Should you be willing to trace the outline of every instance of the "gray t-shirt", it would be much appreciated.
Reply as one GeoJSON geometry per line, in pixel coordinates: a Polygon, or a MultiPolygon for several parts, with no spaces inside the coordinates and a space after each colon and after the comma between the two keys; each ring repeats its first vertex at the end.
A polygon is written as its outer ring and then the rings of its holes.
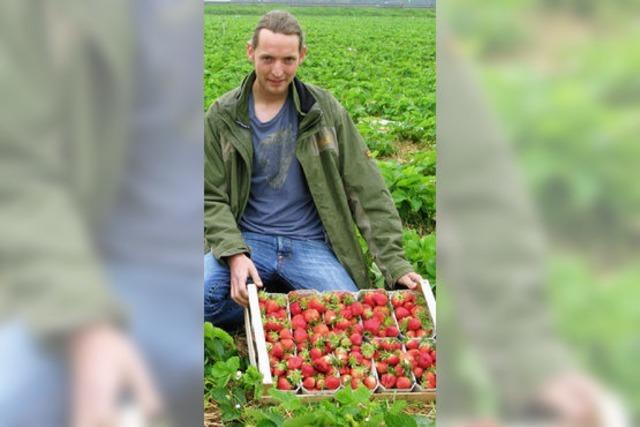
{"type": "Polygon", "coordinates": [[[249,114],[251,125],[254,152],[250,194],[247,206],[239,224],[242,230],[270,235],[286,236],[290,238],[324,240],[324,230],[311,196],[302,168],[295,155],[298,126],[298,118],[294,103],[290,95],[277,115],[267,122],[262,122],[256,117],[253,97],[250,93],[249,102],[249,114]]]}

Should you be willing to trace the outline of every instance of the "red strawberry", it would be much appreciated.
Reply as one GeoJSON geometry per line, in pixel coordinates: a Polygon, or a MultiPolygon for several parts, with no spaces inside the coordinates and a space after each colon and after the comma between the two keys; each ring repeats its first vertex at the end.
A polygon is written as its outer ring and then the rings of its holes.
{"type": "Polygon", "coordinates": [[[300,343],[304,342],[308,339],[308,335],[305,329],[301,328],[298,328],[294,330],[293,338],[296,343],[300,343]]]}
{"type": "Polygon", "coordinates": [[[363,307],[361,303],[357,301],[350,305],[351,311],[353,316],[358,316],[362,315],[363,311],[363,307]]]}
{"type": "Polygon", "coordinates": [[[330,390],[334,390],[338,388],[340,385],[340,380],[338,377],[334,376],[327,376],[325,380],[325,384],[326,388],[330,390]]]}
{"type": "Polygon", "coordinates": [[[432,372],[427,372],[426,377],[426,383],[427,381],[428,388],[432,389],[436,388],[436,374],[432,372]]]}
{"type": "Polygon", "coordinates": [[[310,310],[314,310],[318,312],[320,314],[324,313],[326,309],[323,303],[316,298],[314,297],[309,300],[308,305],[307,305],[310,310]]]}
{"type": "Polygon", "coordinates": [[[312,360],[318,359],[319,358],[323,356],[323,352],[320,348],[314,347],[309,352],[309,354],[312,360]]]}
{"type": "Polygon", "coordinates": [[[327,357],[325,355],[324,357],[318,358],[314,360],[312,362],[315,369],[322,373],[326,373],[330,371],[331,370],[331,366],[327,357]]]}
{"type": "Polygon", "coordinates": [[[278,379],[277,384],[277,388],[281,390],[290,390],[293,388],[292,387],[290,383],[286,377],[280,376],[278,379]]]}
{"type": "Polygon", "coordinates": [[[281,343],[277,343],[272,346],[270,354],[274,357],[280,359],[282,358],[284,354],[284,350],[281,343]]]}
{"type": "Polygon", "coordinates": [[[374,376],[373,376],[370,375],[365,378],[364,378],[363,382],[366,387],[371,390],[375,389],[377,385],[377,382],[374,376]]]}
{"type": "Polygon", "coordinates": [[[265,303],[265,310],[267,315],[275,312],[279,310],[280,308],[275,300],[267,300],[265,303]]]}
{"type": "Polygon", "coordinates": [[[285,352],[289,353],[293,352],[294,348],[295,348],[295,344],[293,340],[289,338],[280,341],[280,345],[281,344],[284,351],[285,352]]]}
{"type": "Polygon", "coordinates": [[[310,390],[314,389],[316,382],[315,378],[312,376],[307,376],[303,381],[303,385],[305,389],[310,390]]]}
{"type": "Polygon", "coordinates": [[[303,363],[301,367],[301,372],[303,377],[309,377],[315,375],[316,371],[315,370],[311,365],[307,363],[303,363]]]}
{"type": "Polygon", "coordinates": [[[307,322],[302,314],[296,314],[292,319],[291,323],[293,328],[296,329],[300,328],[305,330],[307,326],[307,322]]]}
{"type": "Polygon", "coordinates": [[[419,343],[419,341],[417,340],[411,340],[407,342],[406,345],[407,350],[411,350],[418,349],[419,343]]]}
{"type": "Polygon", "coordinates": [[[394,326],[390,326],[385,329],[385,336],[388,337],[397,337],[398,333],[399,333],[398,329],[394,326]]]}
{"type": "Polygon", "coordinates": [[[356,389],[359,387],[362,382],[362,380],[357,378],[352,378],[350,382],[350,384],[351,388],[355,390],[356,389]]]}
{"type": "Polygon", "coordinates": [[[382,292],[377,292],[373,294],[373,300],[377,306],[384,306],[386,305],[388,300],[387,295],[382,292]]]}
{"type": "Polygon", "coordinates": [[[399,389],[407,389],[411,388],[411,380],[405,376],[399,376],[396,381],[396,387],[399,389]]]}
{"type": "Polygon", "coordinates": [[[408,330],[414,331],[419,329],[421,328],[421,324],[420,320],[414,317],[410,317],[408,322],[407,325],[408,330]]]}
{"type": "Polygon", "coordinates": [[[301,367],[303,362],[301,358],[297,356],[291,356],[287,361],[287,365],[289,370],[293,370],[298,369],[301,367]]]}
{"type": "Polygon", "coordinates": [[[389,389],[394,387],[396,383],[396,378],[394,375],[388,374],[383,374],[381,378],[381,383],[385,388],[389,389]]]}
{"type": "Polygon", "coordinates": [[[376,369],[379,375],[380,374],[386,374],[388,370],[388,366],[387,363],[383,362],[376,362],[376,369]]]}
{"type": "Polygon", "coordinates": [[[351,343],[356,346],[360,346],[362,343],[362,335],[357,333],[353,333],[352,335],[351,333],[350,339],[351,343]]]}
{"type": "Polygon", "coordinates": [[[298,301],[291,303],[290,306],[291,315],[294,316],[301,313],[302,311],[299,301],[298,301]]]}
{"type": "Polygon", "coordinates": [[[411,315],[411,314],[406,308],[402,307],[397,307],[395,311],[396,317],[399,321],[400,320],[411,315]]]}
{"type": "Polygon", "coordinates": [[[315,323],[319,321],[320,317],[320,313],[315,309],[309,309],[303,312],[304,320],[308,323],[315,323]]]}
{"type": "Polygon", "coordinates": [[[282,339],[289,339],[293,338],[293,335],[290,329],[282,328],[284,329],[280,330],[279,338],[282,339]]]}
{"type": "Polygon", "coordinates": [[[432,357],[427,354],[421,354],[417,360],[417,362],[418,366],[424,369],[429,368],[433,363],[432,357]]]}

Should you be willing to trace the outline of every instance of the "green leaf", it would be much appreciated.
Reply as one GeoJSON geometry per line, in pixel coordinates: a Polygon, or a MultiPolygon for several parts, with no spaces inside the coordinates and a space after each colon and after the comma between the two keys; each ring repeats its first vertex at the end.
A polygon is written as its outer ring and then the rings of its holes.
{"type": "Polygon", "coordinates": [[[399,414],[404,410],[407,405],[407,402],[403,400],[396,400],[393,404],[389,410],[389,413],[395,415],[399,414]]]}
{"type": "Polygon", "coordinates": [[[414,418],[406,414],[397,414],[387,413],[384,417],[385,423],[387,427],[418,427],[414,418]]]}

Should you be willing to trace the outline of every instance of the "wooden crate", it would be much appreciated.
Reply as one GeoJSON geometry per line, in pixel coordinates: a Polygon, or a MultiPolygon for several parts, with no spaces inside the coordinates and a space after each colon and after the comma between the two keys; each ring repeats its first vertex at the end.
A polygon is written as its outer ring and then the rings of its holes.
{"type": "MultiPolygon", "coordinates": [[[[248,284],[249,306],[244,311],[245,324],[249,357],[251,364],[257,367],[263,376],[264,394],[262,400],[266,402],[273,401],[266,392],[274,385],[269,364],[269,359],[261,316],[259,307],[258,292],[255,284],[248,284]]],[[[436,399],[436,391],[378,391],[373,394],[373,398],[394,398],[405,400],[430,402],[436,399]]],[[[436,301],[428,281],[424,279],[421,286],[433,323],[435,338],[436,334],[436,301]]],[[[331,396],[326,394],[321,395],[313,394],[296,394],[301,400],[314,401],[325,399],[331,396]]]]}

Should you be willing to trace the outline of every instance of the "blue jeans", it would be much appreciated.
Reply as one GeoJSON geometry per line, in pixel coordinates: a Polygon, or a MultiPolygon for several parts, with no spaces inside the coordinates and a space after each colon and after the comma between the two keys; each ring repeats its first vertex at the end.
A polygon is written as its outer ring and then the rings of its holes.
{"type": "MultiPolygon", "coordinates": [[[[358,288],[326,242],[313,240],[301,240],[248,232],[242,232],[243,238],[252,251],[251,258],[267,291],[279,290],[277,285],[283,285],[284,290],[314,289],[321,292],[335,290],[357,291],[358,288]]],[[[205,320],[227,330],[233,330],[243,326],[243,308],[230,298],[230,274],[227,265],[215,259],[209,252],[204,259],[205,270],[204,289],[204,308],[205,320]]]]}

